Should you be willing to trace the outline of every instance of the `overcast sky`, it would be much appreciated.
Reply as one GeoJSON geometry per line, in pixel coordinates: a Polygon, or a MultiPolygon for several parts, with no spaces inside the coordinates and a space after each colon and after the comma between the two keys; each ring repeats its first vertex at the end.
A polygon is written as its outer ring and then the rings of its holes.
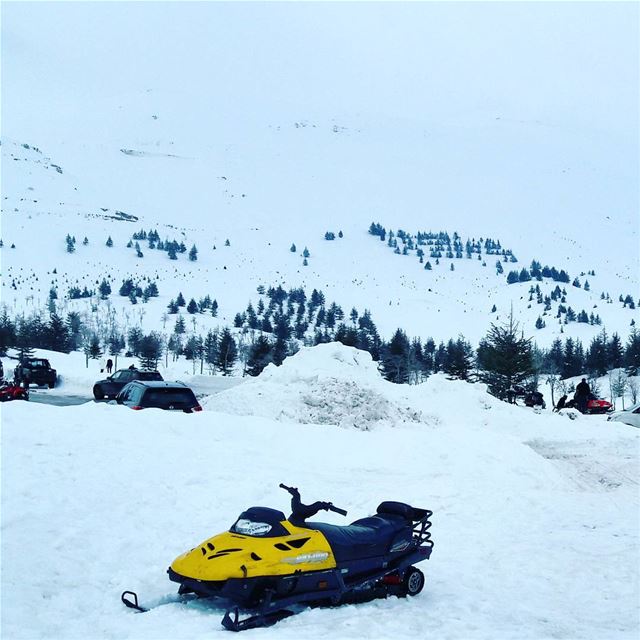
{"type": "Polygon", "coordinates": [[[2,28],[3,114],[6,126],[30,94],[34,100],[73,100],[80,95],[98,100],[109,94],[137,91],[144,88],[182,89],[188,96],[211,84],[245,100],[326,112],[382,114],[417,119],[445,118],[512,117],[595,128],[628,136],[638,136],[638,3],[243,3],[85,2],[51,3],[2,2],[2,28]]]}

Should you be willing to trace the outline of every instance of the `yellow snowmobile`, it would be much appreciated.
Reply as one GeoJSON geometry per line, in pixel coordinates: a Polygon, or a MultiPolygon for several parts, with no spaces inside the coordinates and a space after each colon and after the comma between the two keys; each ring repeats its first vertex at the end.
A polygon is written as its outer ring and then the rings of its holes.
{"type": "MultiPolygon", "coordinates": [[[[348,513],[329,502],[316,502],[310,505],[301,504],[299,490],[281,484],[291,495],[292,515],[287,519],[281,511],[264,507],[252,507],[243,512],[227,532],[212,537],[175,559],[168,570],[169,578],[180,585],[178,594],[222,598],[231,605],[222,621],[223,627],[235,631],[270,625],[295,613],[296,605],[318,606],[360,602],[390,595],[415,596],[423,589],[425,575],[412,564],[429,559],[433,546],[429,533],[431,511],[392,501],[381,502],[374,516],[360,519],[345,527],[305,521],[321,510],[328,510],[344,515],[348,513]],[[240,621],[239,608],[250,611],[251,616],[240,621]]],[[[143,611],[134,592],[124,591],[122,601],[128,607],[143,611]]]]}

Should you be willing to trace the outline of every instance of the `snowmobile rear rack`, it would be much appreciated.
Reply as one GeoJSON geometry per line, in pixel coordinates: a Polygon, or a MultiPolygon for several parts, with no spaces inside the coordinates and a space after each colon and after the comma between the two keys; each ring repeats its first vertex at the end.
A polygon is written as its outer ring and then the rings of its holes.
{"type": "Polygon", "coordinates": [[[434,543],[431,539],[431,532],[427,531],[433,525],[429,519],[433,514],[433,512],[429,510],[425,510],[425,514],[414,526],[413,531],[415,544],[419,546],[425,545],[431,548],[433,547],[434,543]]]}

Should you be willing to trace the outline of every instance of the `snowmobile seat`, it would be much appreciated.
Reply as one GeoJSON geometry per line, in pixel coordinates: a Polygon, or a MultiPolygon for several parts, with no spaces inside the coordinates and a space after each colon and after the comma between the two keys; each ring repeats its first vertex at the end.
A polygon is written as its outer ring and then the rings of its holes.
{"type": "Polygon", "coordinates": [[[383,517],[388,517],[392,515],[399,516],[405,519],[409,523],[421,521],[427,514],[427,510],[413,507],[405,503],[390,501],[385,501],[380,504],[377,509],[377,514],[383,517]]]}
{"type": "Polygon", "coordinates": [[[322,523],[307,522],[305,526],[310,529],[320,531],[327,539],[332,549],[337,562],[360,559],[383,555],[387,553],[396,534],[407,527],[407,521],[404,517],[394,514],[380,514],[360,519],[347,526],[340,526],[322,523]]]}

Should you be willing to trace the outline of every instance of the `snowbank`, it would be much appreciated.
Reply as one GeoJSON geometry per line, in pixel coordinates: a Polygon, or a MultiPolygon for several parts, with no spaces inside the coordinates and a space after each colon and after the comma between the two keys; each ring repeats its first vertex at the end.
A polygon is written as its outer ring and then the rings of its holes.
{"type": "Polygon", "coordinates": [[[368,430],[382,424],[391,426],[404,422],[419,422],[424,420],[421,412],[403,405],[399,400],[398,387],[382,379],[369,353],[337,343],[330,343],[302,349],[295,355],[286,359],[280,367],[271,364],[256,378],[204,401],[207,408],[237,415],[257,415],[280,421],[309,424],[324,424],[368,430]]]}

